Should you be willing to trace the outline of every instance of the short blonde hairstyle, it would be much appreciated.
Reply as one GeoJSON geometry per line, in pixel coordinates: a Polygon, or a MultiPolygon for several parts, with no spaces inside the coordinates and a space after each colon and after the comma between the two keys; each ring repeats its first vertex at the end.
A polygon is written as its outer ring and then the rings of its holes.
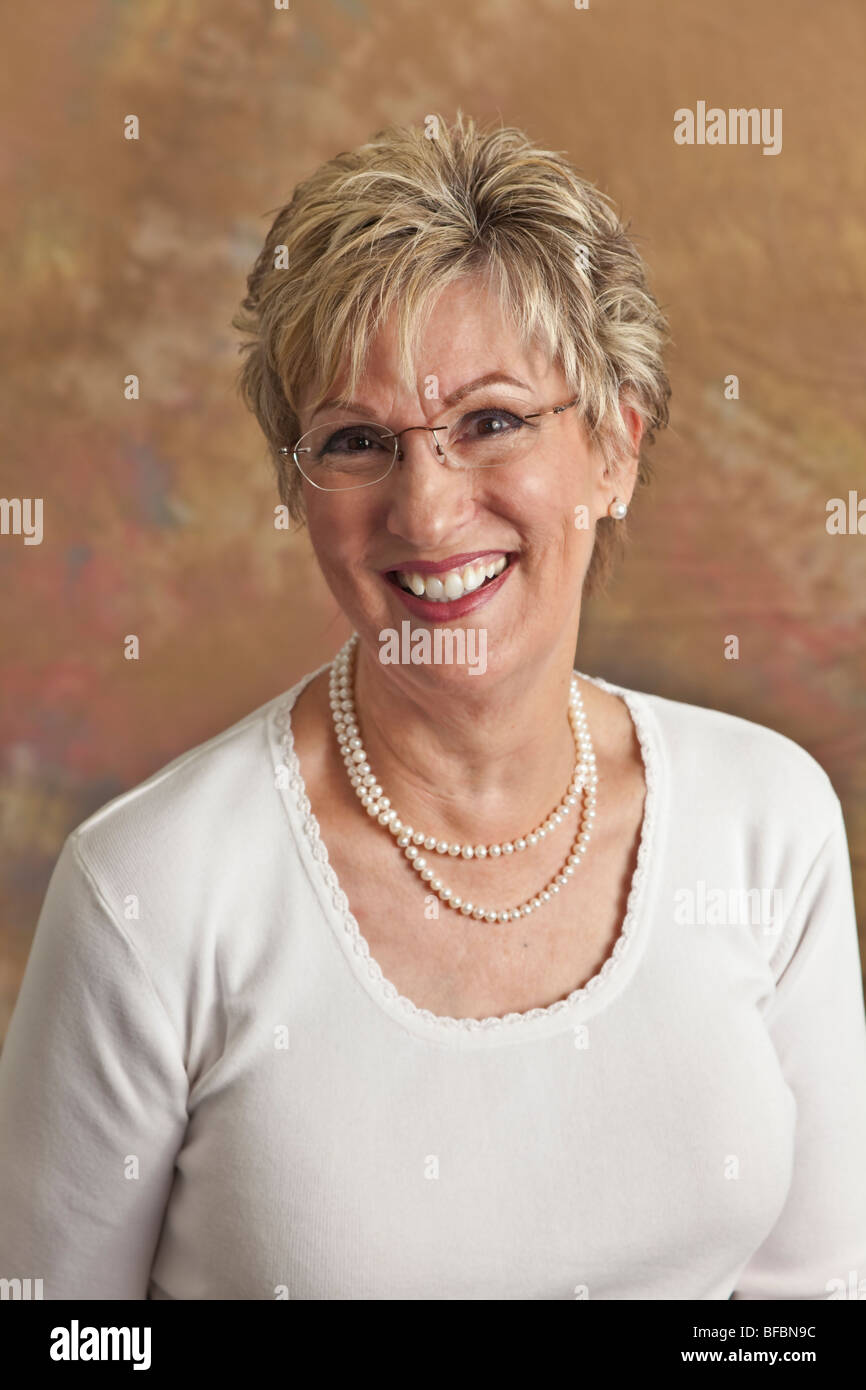
{"type": "MultiPolygon", "coordinates": [[[[612,467],[631,447],[618,402],[632,406],[643,420],[645,444],[667,423],[670,388],[662,362],[667,323],[648,288],[644,264],[609,200],[556,153],[537,147],[518,128],[481,128],[460,113],[453,124],[429,116],[424,127],[391,127],[351,152],[338,154],[297,186],[290,201],[278,210],[247,282],[247,294],[231,323],[245,336],[238,387],[266,437],[277,472],[280,498],[297,524],[304,520],[300,473],[277,449],[294,443],[300,433],[299,412],[307,393],[327,393],[341,372],[346,372],[345,399],[355,390],[372,336],[391,314],[395,316],[400,362],[407,381],[414,381],[418,335],[435,300],[447,285],[466,275],[483,271],[524,341],[541,344],[562,369],[587,432],[612,467]]],[[[622,523],[601,517],[584,588],[588,594],[604,585],[622,523]]],[[[651,472],[641,447],[637,483],[647,484],[651,472]]]]}

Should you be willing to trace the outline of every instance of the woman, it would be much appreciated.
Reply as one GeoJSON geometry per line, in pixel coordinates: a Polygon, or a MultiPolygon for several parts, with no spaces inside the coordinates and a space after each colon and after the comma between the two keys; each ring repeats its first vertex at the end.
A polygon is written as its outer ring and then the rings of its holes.
{"type": "Polygon", "coordinates": [[[636,252],[608,203],[563,161],[512,130],[483,131],[461,118],[434,138],[397,128],[322,167],[275,217],[236,324],[248,334],[241,383],[278,463],[282,504],[307,526],[323,575],[355,634],[331,663],[100,811],[69,836],[51,882],[2,1061],[2,1275],[44,1274],[46,1297],[265,1299],[825,1299],[866,1266],[866,1037],[849,862],[840,804],[825,773],[802,748],[765,727],[572,672],[583,596],[602,581],[636,485],[649,477],[641,446],[668,418],[662,320],[636,252]]]}

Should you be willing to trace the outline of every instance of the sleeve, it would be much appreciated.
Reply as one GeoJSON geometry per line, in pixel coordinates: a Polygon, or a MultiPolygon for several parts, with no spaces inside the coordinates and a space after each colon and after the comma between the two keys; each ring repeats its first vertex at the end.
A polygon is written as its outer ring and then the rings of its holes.
{"type": "Polygon", "coordinates": [[[732,1295],[734,1299],[816,1300],[857,1296],[866,1278],[866,1025],[850,863],[841,806],[834,792],[835,822],[811,867],[793,907],[777,952],[784,960],[766,1019],[783,1072],[796,1104],[795,1152],[791,1185],[783,1210],[772,1232],[742,1270],[732,1295]]]}
{"type": "Polygon", "coordinates": [[[50,880],[0,1062],[0,1278],[41,1280],[44,1299],[146,1299],[152,1262],[187,1120],[187,1080],[180,1041],[133,945],[109,911],[79,853],[75,832],[66,840],[50,880]]]}

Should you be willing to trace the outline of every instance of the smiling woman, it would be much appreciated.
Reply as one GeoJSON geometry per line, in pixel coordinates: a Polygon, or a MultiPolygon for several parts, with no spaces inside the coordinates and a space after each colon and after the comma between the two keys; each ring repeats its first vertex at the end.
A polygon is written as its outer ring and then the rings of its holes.
{"type": "MultiPolygon", "coordinates": [[[[603,451],[610,467],[625,452],[638,419],[647,443],[667,423],[669,388],[661,357],[666,330],[663,318],[648,289],[644,265],[611,204],[560,156],[538,148],[516,129],[481,130],[460,115],[452,127],[439,120],[436,140],[413,128],[393,128],[319,168],[277,213],[251,275],[236,326],[249,338],[240,386],[272,448],[283,500],[297,520],[305,518],[304,475],[321,485],[319,450],[332,438],[328,428],[340,406],[344,424],[378,419],[360,379],[374,339],[386,321],[392,324],[391,380],[423,395],[425,413],[443,415],[487,386],[500,389],[524,418],[536,402],[524,372],[514,370],[487,338],[484,370],[459,380],[457,344],[448,344],[449,386],[419,342],[431,312],[449,286],[475,278],[488,297],[486,328],[495,333],[504,320],[514,339],[562,369],[558,376],[589,436],[603,451]],[[312,439],[300,439],[302,421],[315,429],[312,439]]],[[[615,525],[604,513],[598,519],[585,590],[588,595],[602,585],[616,544],[615,525]]],[[[352,446],[343,435],[336,446],[342,459],[362,451],[370,435],[357,436],[352,446]]],[[[637,482],[648,482],[651,470],[643,453],[637,467],[637,482]]],[[[378,447],[372,468],[385,467],[388,450],[378,447]]],[[[477,439],[490,428],[480,424],[473,430],[477,439]]],[[[528,428],[518,430],[523,450],[528,428]]],[[[443,423],[443,439],[454,415],[443,423]]]]}
{"type": "Polygon", "coordinates": [[[282,500],[307,527],[322,573],[354,633],[332,661],[93,816],[68,837],[50,886],[0,1067],[0,1266],[44,1274],[45,1297],[198,1299],[820,1299],[866,1261],[866,1035],[848,850],[839,800],[821,766],[789,739],[743,719],[625,688],[573,669],[584,595],[601,586],[634,491],[649,475],[643,447],[668,416],[662,321],[638,255],[609,203],[565,162],[513,130],[484,131],[462,118],[430,141],[421,130],[393,129],[319,169],[275,215],[236,323],[247,335],[240,384],[273,452],[282,500]],[[441,658],[455,634],[484,646],[484,668],[441,658]],[[738,905],[722,919],[706,902],[738,905]]]}

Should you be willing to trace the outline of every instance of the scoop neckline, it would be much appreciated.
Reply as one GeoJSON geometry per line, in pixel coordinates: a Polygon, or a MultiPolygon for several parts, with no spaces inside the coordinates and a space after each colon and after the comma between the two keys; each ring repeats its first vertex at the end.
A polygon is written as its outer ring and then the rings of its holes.
{"type": "Polygon", "coordinates": [[[646,789],[637,858],[627,897],[625,913],[613,949],[593,976],[562,999],[529,1010],[481,1018],[456,1018],[419,1007],[387,979],[362,932],[334,869],[309,797],[295,746],[290,711],[307,685],[331,665],[330,660],[305,675],[271,707],[271,738],[280,753],[284,777],[277,778],[278,790],[307,862],[307,874],[351,969],[371,999],[404,1029],[431,1041],[464,1049],[522,1042],[566,1031],[608,1005],[623,990],[637,967],[649,930],[647,907],[650,897],[650,880],[658,866],[657,841],[664,762],[660,752],[659,729],[647,695],[577,670],[576,676],[623,698],[631,716],[643,759],[646,789]]]}

